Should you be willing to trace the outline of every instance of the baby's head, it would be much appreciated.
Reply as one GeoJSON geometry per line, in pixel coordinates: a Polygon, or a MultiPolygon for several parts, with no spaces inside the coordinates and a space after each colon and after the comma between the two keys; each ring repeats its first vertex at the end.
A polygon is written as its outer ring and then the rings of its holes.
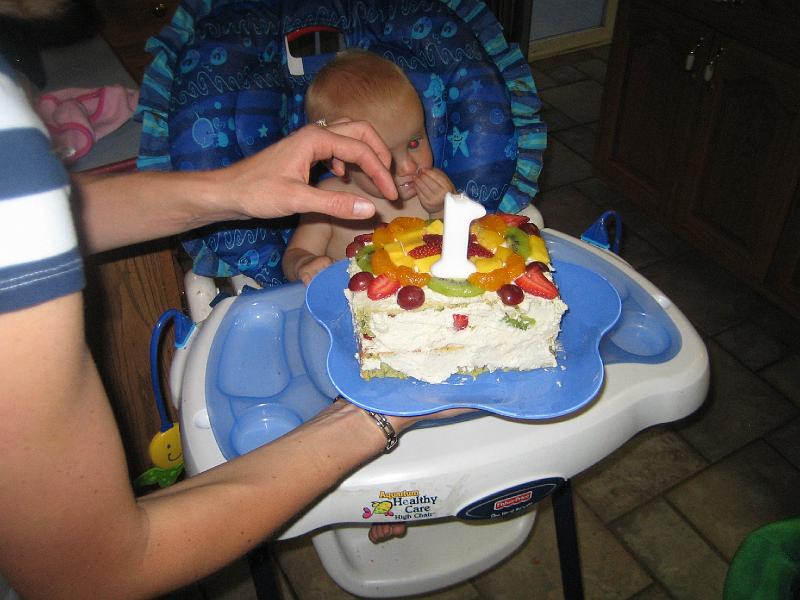
{"type": "MultiPolygon", "coordinates": [[[[305,101],[306,117],[310,123],[324,118],[329,123],[342,118],[367,121],[373,126],[391,151],[393,159],[392,172],[401,198],[414,196],[413,178],[419,169],[432,167],[432,154],[425,130],[424,111],[418,93],[400,67],[372,52],[359,49],[349,49],[339,53],[318,72],[307,91],[305,101]]],[[[375,197],[380,195],[372,183],[353,165],[348,165],[348,171],[354,183],[375,197]]]]}
{"type": "Polygon", "coordinates": [[[372,123],[398,118],[398,112],[417,105],[421,106],[417,92],[401,68],[390,61],[372,52],[360,49],[348,49],[340,52],[318,72],[308,89],[305,100],[306,115],[309,122],[325,119],[329,123],[343,117],[355,120],[366,120],[372,123]]]}

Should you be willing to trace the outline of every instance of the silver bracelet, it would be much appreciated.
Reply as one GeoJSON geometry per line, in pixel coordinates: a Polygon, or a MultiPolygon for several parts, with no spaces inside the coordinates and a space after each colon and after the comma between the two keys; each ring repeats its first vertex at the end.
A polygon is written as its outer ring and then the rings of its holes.
{"type": "Polygon", "coordinates": [[[385,453],[391,452],[398,444],[398,437],[393,427],[384,415],[378,414],[370,411],[366,411],[376,422],[386,437],[386,444],[384,450],[385,453]]]}

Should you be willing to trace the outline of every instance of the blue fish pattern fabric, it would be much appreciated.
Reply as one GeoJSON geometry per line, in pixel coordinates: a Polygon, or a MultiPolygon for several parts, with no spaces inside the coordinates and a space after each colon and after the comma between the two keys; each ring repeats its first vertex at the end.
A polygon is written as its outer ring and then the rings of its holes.
{"type": "MultiPolygon", "coordinates": [[[[146,44],[154,58],[145,75],[136,116],[144,123],[138,165],[140,169],[177,170],[211,169],[229,165],[262,149],[306,123],[302,99],[314,74],[334,53],[302,57],[302,74],[290,68],[285,36],[322,26],[340,31],[343,47],[361,47],[394,61],[407,73],[422,99],[435,165],[445,171],[458,189],[494,211],[519,212],[535,197],[548,133],[540,115],[541,105],[528,64],[516,44],[508,44],[495,17],[480,0],[327,0],[266,0],[246,2],[231,0],[183,0],[169,26],[146,44]]],[[[184,236],[183,245],[193,260],[193,270],[201,275],[222,276],[244,273],[266,287],[285,282],[279,263],[294,227],[291,219],[219,225],[184,236]]]]}

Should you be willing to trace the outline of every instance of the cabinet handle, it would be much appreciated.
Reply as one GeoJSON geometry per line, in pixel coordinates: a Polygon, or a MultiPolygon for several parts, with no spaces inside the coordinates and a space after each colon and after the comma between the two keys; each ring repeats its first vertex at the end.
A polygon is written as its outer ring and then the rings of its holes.
{"type": "Polygon", "coordinates": [[[714,75],[715,67],[716,62],[719,60],[724,51],[724,47],[720,46],[712,57],[705,66],[703,74],[703,78],[706,83],[711,81],[714,75]]]}
{"type": "Polygon", "coordinates": [[[692,71],[695,63],[696,53],[702,46],[704,42],[704,38],[702,35],[697,41],[692,49],[688,53],[685,60],[685,69],[687,72],[692,71]]]}
{"type": "Polygon", "coordinates": [[[152,11],[155,17],[162,18],[166,15],[167,9],[166,5],[163,3],[159,3],[153,7],[152,11]]]}

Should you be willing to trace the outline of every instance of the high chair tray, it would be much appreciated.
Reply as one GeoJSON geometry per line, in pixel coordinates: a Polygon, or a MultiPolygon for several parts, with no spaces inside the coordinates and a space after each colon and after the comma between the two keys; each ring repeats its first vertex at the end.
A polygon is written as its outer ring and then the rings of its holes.
{"type": "Polygon", "coordinates": [[[426,414],[449,408],[470,407],[509,417],[524,419],[546,419],[558,417],[580,409],[594,398],[602,385],[604,372],[599,346],[604,335],[618,320],[621,310],[621,300],[615,288],[603,277],[577,264],[554,260],[554,275],[562,296],[569,308],[562,321],[556,367],[533,370],[484,373],[474,377],[470,375],[453,375],[443,384],[430,384],[414,379],[382,378],[362,379],[356,357],[357,345],[348,304],[343,292],[347,284],[347,261],[340,261],[317,275],[308,288],[306,302],[310,312],[328,332],[332,343],[327,358],[328,375],[339,393],[362,408],[385,414],[400,415],[426,414]]]}

